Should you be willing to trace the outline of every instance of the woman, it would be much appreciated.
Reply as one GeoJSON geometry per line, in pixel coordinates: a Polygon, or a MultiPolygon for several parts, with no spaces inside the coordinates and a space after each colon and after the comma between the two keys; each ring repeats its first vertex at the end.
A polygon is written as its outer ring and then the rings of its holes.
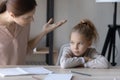
{"type": "Polygon", "coordinates": [[[62,20],[57,23],[53,24],[49,24],[52,22],[52,19],[51,19],[44,25],[42,30],[40,34],[32,40],[28,41],[29,39],[30,26],[30,22],[33,20],[33,16],[35,12],[36,5],[37,5],[35,0],[5,0],[1,2],[0,7],[0,65],[20,65],[25,64],[25,62],[26,54],[29,53],[29,54],[32,53],[33,50],[37,44],[41,39],[41,38],[49,32],[55,29],[60,26],[66,22],[66,20],[62,20]]]}

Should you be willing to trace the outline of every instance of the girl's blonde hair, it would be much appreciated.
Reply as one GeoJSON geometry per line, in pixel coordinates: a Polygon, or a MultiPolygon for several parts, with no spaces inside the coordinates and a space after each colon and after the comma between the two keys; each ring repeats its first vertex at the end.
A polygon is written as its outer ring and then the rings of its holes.
{"type": "Polygon", "coordinates": [[[73,27],[72,32],[78,32],[80,34],[84,35],[87,40],[93,42],[97,42],[98,37],[98,33],[94,25],[91,21],[87,19],[83,19],[82,21],[81,19],[81,22],[77,24],[77,25],[73,27]]]}

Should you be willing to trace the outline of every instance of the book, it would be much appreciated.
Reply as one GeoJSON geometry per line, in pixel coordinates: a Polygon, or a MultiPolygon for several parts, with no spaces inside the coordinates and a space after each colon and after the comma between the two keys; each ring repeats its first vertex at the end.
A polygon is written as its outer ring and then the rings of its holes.
{"type": "Polygon", "coordinates": [[[72,78],[72,74],[48,74],[44,80],[71,80],[72,78]]]}
{"type": "Polygon", "coordinates": [[[43,67],[17,67],[15,68],[0,68],[0,76],[4,77],[7,76],[11,76],[24,75],[33,75],[31,74],[35,75],[38,74],[36,75],[41,74],[49,74],[53,72],[43,67]]]}

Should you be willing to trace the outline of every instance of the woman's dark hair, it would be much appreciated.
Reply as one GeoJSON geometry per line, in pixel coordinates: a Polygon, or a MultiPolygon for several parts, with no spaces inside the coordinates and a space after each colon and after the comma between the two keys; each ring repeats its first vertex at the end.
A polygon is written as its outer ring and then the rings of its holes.
{"type": "Polygon", "coordinates": [[[7,1],[2,1],[0,4],[0,13],[3,13],[6,9],[6,5],[7,1]]]}
{"type": "Polygon", "coordinates": [[[35,8],[37,4],[35,0],[5,0],[7,1],[3,1],[0,6],[0,13],[4,12],[5,10],[9,10],[8,11],[13,13],[15,16],[19,16],[31,11],[34,9],[35,9],[35,8]]]}

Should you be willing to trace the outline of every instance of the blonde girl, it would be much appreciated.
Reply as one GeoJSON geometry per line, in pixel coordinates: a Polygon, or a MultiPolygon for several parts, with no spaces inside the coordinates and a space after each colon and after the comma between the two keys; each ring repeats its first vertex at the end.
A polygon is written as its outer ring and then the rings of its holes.
{"type": "Polygon", "coordinates": [[[95,48],[93,48],[91,47],[92,43],[96,42],[98,38],[98,34],[96,29],[94,25],[91,21],[87,19],[83,19],[83,20],[74,27],[73,27],[70,37],[70,46],[66,47],[64,47],[61,59],[60,60],[60,66],[63,68],[69,68],[78,67],[93,68],[108,68],[108,62],[106,58],[98,53],[95,48]]]}

